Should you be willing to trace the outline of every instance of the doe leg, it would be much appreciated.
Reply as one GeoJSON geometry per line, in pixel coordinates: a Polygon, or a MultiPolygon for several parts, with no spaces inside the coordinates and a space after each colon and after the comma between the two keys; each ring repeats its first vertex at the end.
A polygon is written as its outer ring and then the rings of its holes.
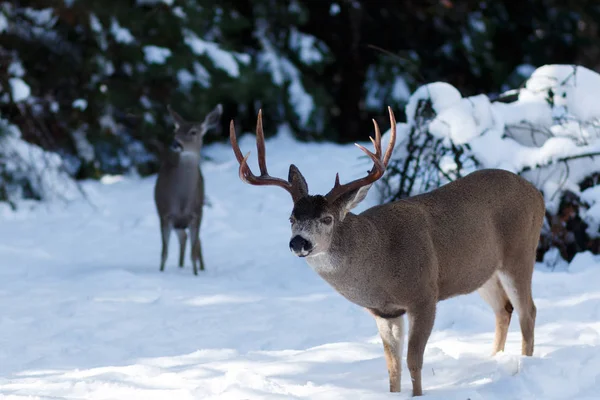
{"type": "Polygon", "coordinates": [[[413,396],[420,396],[423,394],[422,387],[422,376],[423,358],[426,345],[431,333],[434,324],[436,309],[436,304],[432,302],[419,305],[413,309],[409,310],[408,314],[410,327],[408,344],[407,361],[408,366],[411,377],[413,389],[413,396]]]}
{"type": "Polygon", "coordinates": [[[187,239],[187,235],[184,229],[180,229],[176,231],[179,241],[180,246],[179,263],[179,267],[183,268],[184,264],[184,261],[185,251],[187,239]]]}
{"type": "Polygon", "coordinates": [[[375,316],[377,327],[383,343],[384,353],[386,361],[389,377],[390,392],[401,392],[401,363],[404,339],[404,317],[400,317],[388,319],[375,316]]]}
{"type": "Polygon", "coordinates": [[[161,257],[160,272],[164,271],[164,267],[168,256],[168,249],[170,237],[172,226],[169,220],[165,219],[161,219],[161,226],[162,248],[161,257]]]}
{"type": "Polygon", "coordinates": [[[193,267],[194,275],[198,275],[198,264],[200,264],[200,270],[204,270],[204,264],[202,256],[201,245],[199,236],[200,222],[199,220],[194,220],[190,225],[191,247],[192,247],[191,256],[193,267]]]}

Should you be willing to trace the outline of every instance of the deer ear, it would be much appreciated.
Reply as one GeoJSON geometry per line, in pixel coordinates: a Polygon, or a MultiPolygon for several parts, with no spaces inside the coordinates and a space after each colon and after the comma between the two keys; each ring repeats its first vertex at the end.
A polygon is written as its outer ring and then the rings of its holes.
{"type": "Polygon", "coordinates": [[[359,203],[363,201],[367,195],[370,188],[371,188],[372,184],[371,185],[367,185],[359,188],[359,189],[351,191],[344,195],[336,201],[342,206],[342,211],[343,215],[352,209],[356,207],[359,203]]]}
{"type": "Polygon", "coordinates": [[[174,111],[170,105],[167,105],[168,110],[170,114],[173,119],[174,124],[177,130],[185,121],[177,112],[174,111]]]}
{"type": "Polygon", "coordinates": [[[202,134],[205,134],[209,129],[218,125],[222,114],[223,109],[221,104],[219,104],[208,114],[207,114],[202,124],[202,134]]]}
{"type": "Polygon", "coordinates": [[[289,169],[288,180],[292,185],[293,191],[292,195],[295,202],[299,199],[308,195],[308,187],[307,183],[305,179],[297,167],[293,164],[291,164],[289,169]]]}

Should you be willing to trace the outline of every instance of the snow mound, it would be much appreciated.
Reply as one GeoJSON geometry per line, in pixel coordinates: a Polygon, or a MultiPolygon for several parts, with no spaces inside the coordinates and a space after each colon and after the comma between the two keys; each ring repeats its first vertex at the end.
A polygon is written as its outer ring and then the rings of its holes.
{"type": "MultiPolygon", "coordinates": [[[[567,189],[579,195],[579,183],[593,172],[600,171],[600,103],[594,100],[600,90],[600,75],[584,67],[571,65],[547,65],[534,70],[523,89],[519,90],[518,99],[512,103],[494,102],[484,95],[463,97],[458,90],[448,83],[436,82],[422,86],[414,92],[405,108],[408,126],[418,126],[424,102],[429,102],[434,117],[427,121],[426,129],[434,138],[442,140],[445,145],[468,145],[468,151],[479,163],[479,168],[503,168],[521,174],[544,192],[549,210],[555,211],[560,199],[557,193],[567,189]]],[[[406,137],[401,136],[398,143],[406,143],[406,137]]],[[[410,129],[403,129],[403,135],[409,134],[410,129]]]]}
{"type": "Polygon", "coordinates": [[[10,201],[18,201],[22,196],[22,185],[18,183],[28,182],[26,186],[30,186],[32,191],[43,199],[51,202],[56,200],[71,201],[82,197],[76,183],[64,169],[62,159],[58,154],[46,151],[35,145],[28,143],[21,139],[20,132],[16,126],[8,124],[0,118],[1,129],[5,132],[5,136],[0,136],[0,172],[4,171],[11,179],[18,182],[3,182],[7,190],[7,194],[10,201]]]}

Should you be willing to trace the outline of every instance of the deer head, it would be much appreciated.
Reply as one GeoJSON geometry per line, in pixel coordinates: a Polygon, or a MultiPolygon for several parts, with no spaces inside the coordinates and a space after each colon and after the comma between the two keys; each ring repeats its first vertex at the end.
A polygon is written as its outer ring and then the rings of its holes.
{"type": "Polygon", "coordinates": [[[222,113],[222,105],[218,104],[205,118],[203,122],[192,122],[184,120],[177,112],[172,109],[170,105],[167,108],[173,119],[175,127],[173,141],[170,146],[170,150],[179,153],[184,156],[189,155],[199,155],[203,142],[203,138],[207,131],[218,124],[222,113]]]}
{"type": "Polygon", "coordinates": [[[243,156],[237,143],[233,120],[230,125],[230,138],[235,156],[240,164],[239,173],[241,180],[252,185],[267,185],[278,186],[290,193],[294,204],[290,219],[292,233],[289,245],[292,252],[299,257],[307,257],[314,256],[327,251],[330,245],[335,229],[342,224],[347,213],[362,201],[373,183],[382,177],[389,161],[395,144],[396,134],[396,124],[394,114],[388,106],[391,126],[390,142],[385,154],[382,159],[381,142],[381,134],[377,123],[374,119],[375,139],[370,138],[375,148],[375,154],[360,145],[356,144],[375,164],[365,177],[350,182],[346,184],[341,184],[337,173],[334,186],[326,195],[309,195],[307,182],[299,170],[294,164],[290,165],[288,180],[272,177],[268,174],[266,163],[266,155],[262,122],[262,112],[259,111],[256,131],[258,159],[260,172],[259,176],[254,175],[247,164],[248,154],[243,156]]]}

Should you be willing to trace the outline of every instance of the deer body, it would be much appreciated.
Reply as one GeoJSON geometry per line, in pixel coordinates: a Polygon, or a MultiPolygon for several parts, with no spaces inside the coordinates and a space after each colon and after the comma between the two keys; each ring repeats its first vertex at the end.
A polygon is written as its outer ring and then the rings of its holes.
{"type": "Polygon", "coordinates": [[[154,192],[155,203],[160,220],[162,243],[161,261],[160,270],[163,271],[168,254],[169,241],[171,230],[175,229],[179,240],[180,248],[179,266],[183,267],[186,244],[188,235],[185,230],[189,230],[191,241],[191,256],[194,274],[197,275],[198,263],[200,270],[204,270],[204,264],[199,236],[202,219],[204,200],[204,181],[200,167],[200,153],[202,146],[202,138],[209,128],[217,124],[222,111],[220,104],[206,118],[202,123],[187,122],[178,114],[169,108],[175,123],[176,130],[173,143],[169,149],[164,149],[154,192]]]}
{"type": "Polygon", "coordinates": [[[201,221],[204,199],[204,180],[199,165],[200,159],[199,154],[182,155],[180,152],[169,155],[160,168],[155,189],[155,200],[159,214],[169,218],[175,230],[187,229],[193,221],[197,219],[201,221]]]}
{"type": "Polygon", "coordinates": [[[428,193],[371,208],[356,216],[349,211],[363,200],[372,184],[382,176],[395,143],[395,121],[390,108],[391,133],[389,147],[382,159],[379,128],[375,123],[375,154],[359,146],[375,163],[368,176],[340,186],[338,176],[334,187],[326,196],[308,195],[308,186],[297,168],[292,164],[287,181],[269,176],[266,169],[264,142],[260,113],[257,129],[257,143],[261,176],[253,175],[239,149],[232,124],[230,135],[234,152],[240,164],[240,177],[250,184],[279,186],[289,191],[295,204],[291,215],[292,235],[289,247],[295,255],[305,258],[310,266],[337,291],[348,300],[367,309],[374,316],[383,344],[389,375],[390,392],[400,391],[400,375],[404,333],[403,314],[409,315],[410,327],[407,360],[413,387],[413,395],[422,395],[421,374],[424,350],[434,324],[437,303],[442,300],[477,290],[494,311],[496,318],[496,329],[493,352],[503,351],[513,309],[517,311],[522,333],[522,355],[532,356],[536,311],[531,292],[531,283],[536,251],[545,211],[543,197],[535,187],[517,175],[503,170],[480,170],[428,193]]]}
{"type": "Polygon", "coordinates": [[[337,291],[349,300],[378,314],[388,315],[410,310],[414,304],[429,298],[438,301],[477,290],[495,274],[504,271],[515,274],[519,280],[529,280],[532,273],[534,259],[532,255],[536,247],[543,217],[544,206],[542,197],[532,185],[516,175],[502,170],[481,170],[426,194],[371,208],[358,215],[349,213],[334,231],[328,252],[306,257],[308,264],[337,291]],[[515,267],[513,253],[520,249],[531,256],[515,267]],[[521,207],[515,208],[516,200],[521,207]]]}

